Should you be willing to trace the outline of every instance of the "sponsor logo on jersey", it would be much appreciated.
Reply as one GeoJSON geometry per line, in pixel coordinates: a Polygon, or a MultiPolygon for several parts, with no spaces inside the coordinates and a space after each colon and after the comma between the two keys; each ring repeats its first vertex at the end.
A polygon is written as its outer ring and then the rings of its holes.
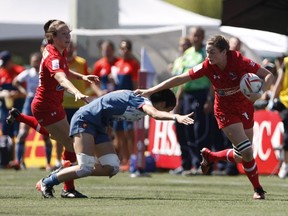
{"type": "Polygon", "coordinates": [[[201,63],[199,64],[194,67],[193,68],[193,72],[195,73],[201,69],[203,68],[203,63],[201,63]]]}
{"type": "Polygon", "coordinates": [[[52,69],[55,70],[59,69],[60,68],[60,64],[58,59],[54,59],[56,60],[52,60],[52,69]]]}
{"type": "Polygon", "coordinates": [[[249,66],[250,64],[253,68],[255,66],[255,62],[254,61],[250,61],[249,66]]]}
{"type": "Polygon", "coordinates": [[[220,79],[220,76],[218,75],[213,75],[213,79],[220,79]]]}
{"type": "Polygon", "coordinates": [[[230,75],[231,80],[233,80],[237,79],[237,76],[235,72],[229,72],[229,77],[230,75]]]}
{"type": "Polygon", "coordinates": [[[57,112],[53,112],[49,114],[52,116],[52,117],[57,115],[57,112]]]}

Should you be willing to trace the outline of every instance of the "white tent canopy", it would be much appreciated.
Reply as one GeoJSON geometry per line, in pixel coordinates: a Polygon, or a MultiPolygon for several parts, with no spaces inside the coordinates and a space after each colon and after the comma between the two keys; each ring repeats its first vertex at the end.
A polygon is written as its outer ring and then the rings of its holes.
{"type": "MultiPolygon", "coordinates": [[[[222,33],[219,30],[220,20],[199,15],[174,6],[161,0],[119,0],[119,12],[118,17],[120,29],[116,30],[107,29],[112,34],[116,31],[129,29],[135,33],[137,29],[141,31],[146,28],[167,27],[175,27],[184,26],[182,34],[186,34],[186,30],[188,26],[202,26],[206,31],[206,39],[209,35],[216,34],[225,33],[239,37],[246,45],[259,53],[281,54],[287,52],[287,36],[275,37],[266,32],[260,34],[254,32],[257,30],[246,30],[235,28],[229,31],[221,28],[222,33]]],[[[71,0],[50,0],[48,4],[42,0],[0,0],[1,9],[0,18],[0,41],[13,40],[42,39],[44,34],[43,31],[43,24],[50,19],[60,19],[70,24],[71,19],[70,8],[71,0]]],[[[176,37],[173,44],[169,46],[176,46],[178,38],[176,37]]],[[[85,34],[90,31],[95,33],[96,30],[87,30],[85,34]]],[[[104,30],[98,30],[103,33],[104,30]]]]}
{"type": "Polygon", "coordinates": [[[252,50],[255,50],[258,55],[263,56],[271,57],[276,56],[280,56],[284,54],[287,54],[288,50],[288,38],[287,36],[274,33],[270,32],[263,31],[250,29],[234,27],[226,26],[221,26],[220,29],[222,32],[238,37],[243,43],[248,45],[252,50]]]}
{"type": "Polygon", "coordinates": [[[194,13],[174,6],[168,3],[158,0],[119,0],[119,26],[122,28],[147,27],[151,28],[152,27],[166,26],[177,25],[183,25],[190,26],[197,25],[205,27],[218,27],[220,24],[220,20],[211,18],[194,13]]]}
{"type": "Polygon", "coordinates": [[[43,38],[44,35],[43,30],[43,26],[45,22],[50,19],[59,19],[69,23],[69,0],[50,0],[49,3],[41,0],[0,0],[1,9],[0,18],[0,40],[27,39],[43,38]]]}

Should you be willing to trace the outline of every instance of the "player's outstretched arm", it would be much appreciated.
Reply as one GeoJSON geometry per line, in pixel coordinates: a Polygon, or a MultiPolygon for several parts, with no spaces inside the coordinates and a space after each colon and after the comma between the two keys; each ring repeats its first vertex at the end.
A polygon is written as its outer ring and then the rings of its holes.
{"type": "Polygon", "coordinates": [[[157,120],[174,120],[178,122],[186,125],[193,124],[194,122],[194,120],[192,118],[193,112],[187,115],[182,115],[170,113],[171,112],[160,111],[155,108],[151,105],[144,105],[142,108],[145,113],[151,117],[157,120]]]}
{"type": "Polygon", "coordinates": [[[69,70],[70,74],[71,74],[76,78],[81,79],[90,83],[97,82],[99,82],[99,77],[95,75],[84,75],[76,72],[70,69],[69,70]]]}
{"type": "Polygon", "coordinates": [[[67,78],[64,72],[59,72],[55,74],[54,77],[63,88],[69,93],[75,96],[75,102],[80,99],[85,101],[87,103],[89,102],[85,99],[89,97],[85,95],[80,92],[67,78]]]}
{"type": "Polygon", "coordinates": [[[184,73],[177,76],[172,77],[162,82],[155,86],[148,89],[138,89],[134,91],[137,94],[143,96],[148,97],[154,93],[165,89],[169,89],[173,87],[178,86],[185,83],[186,82],[190,81],[191,79],[189,75],[189,73],[184,73]]]}

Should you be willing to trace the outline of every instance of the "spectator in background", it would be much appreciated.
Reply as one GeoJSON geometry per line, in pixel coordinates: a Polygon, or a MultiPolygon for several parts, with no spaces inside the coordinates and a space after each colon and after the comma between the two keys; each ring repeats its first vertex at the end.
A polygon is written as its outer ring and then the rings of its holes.
{"type": "MultiPolygon", "coordinates": [[[[183,167],[182,175],[188,175],[199,174],[201,173],[200,166],[201,159],[200,150],[208,145],[209,145],[209,113],[213,109],[207,110],[204,109],[206,103],[212,103],[209,101],[210,81],[205,76],[197,80],[190,81],[179,87],[177,94],[177,100],[182,108],[181,114],[184,115],[193,112],[194,124],[181,127],[183,130],[181,133],[181,142],[186,142],[185,146],[190,149],[184,153],[186,158],[186,163],[185,168],[183,167]]],[[[204,29],[200,27],[193,27],[189,29],[189,35],[188,37],[192,46],[184,52],[182,60],[182,73],[187,73],[192,68],[202,62],[206,56],[205,47],[203,44],[205,33],[204,29]]],[[[175,171],[177,174],[177,169],[175,171]]]]}
{"type": "MultiPolygon", "coordinates": [[[[119,50],[120,56],[118,60],[115,64],[111,69],[111,75],[114,80],[116,90],[120,90],[124,89],[131,90],[135,90],[138,85],[138,74],[140,67],[140,65],[133,55],[132,50],[132,42],[129,40],[122,40],[119,45],[119,50]]],[[[131,155],[134,151],[135,136],[134,131],[134,127],[133,122],[129,121],[123,121],[119,122],[115,121],[113,126],[114,132],[115,137],[114,142],[117,153],[118,152],[121,163],[120,170],[123,171],[129,171],[129,160],[131,155]]]]}
{"type": "Polygon", "coordinates": [[[241,48],[242,44],[241,40],[237,37],[230,37],[229,42],[230,50],[233,50],[241,52],[241,48]]]}
{"type": "Polygon", "coordinates": [[[278,72],[278,77],[276,82],[273,88],[271,93],[271,97],[268,105],[268,109],[273,110],[275,110],[279,111],[280,116],[282,120],[284,126],[283,141],[283,150],[284,152],[283,157],[283,161],[282,163],[278,174],[279,178],[284,179],[287,177],[288,171],[288,57],[285,57],[283,61],[283,67],[278,59],[276,59],[277,70],[278,72]]]}
{"type": "MultiPolygon", "coordinates": [[[[22,94],[26,96],[24,105],[22,111],[22,113],[27,115],[32,116],[31,105],[33,99],[37,88],[39,83],[39,68],[42,57],[41,52],[37,52],[30,55],[30,64],[31,68],[27,69],[21,73],[13,79],[13,84],[22,94]]],[[[25,144],[25,140],[28,135],[29,130],[29,126],[21,122],[19,132],[17,136],[16,143],[16,163],[20,164],[21,170],[26,168],[24,160],[25,144]]],[[[45,150],[47,163],[46,164],[46,170],[51,172],[51,168],[50,161],[51,163],[52,144],[50,138],[47,136],[42,136],[45,143],[45,150]]]]}
{"type": "MultiPolygon", "coordinates": [[[[0,54],[0,96],[1,104],[0,102],[1,115],[2,135],[11,137],[14,143],[14,137],[16,137],[18,133],[19,127],[19,123],[14,124],[9,126],[6,122],[6,119],[9,114],[9,110],[14,106],[21,110],[23,106],[25,96],[18,91],[17,88],[12,85],[12,82],[15,77],[26,69],[22,66],[15,64],[9,51],[2,51],[0,54]]],[[[11,163],[11,166],[19,170],[19,164],[15,163],[11,163]]],[[[12,155],[11,160],[14,159],[12,155]]]]}
{"type": "Polygon", "coordinates": [[[257,110],[264,109],[266,109],[267,106],[271,97],[272,92],[278,76],[275,65],[274,63],[270,62],[270,60],[266,59],[265,58],[262,62],[262,66],[264,67],[271,72],[274,76],[274,78],[273,83],[272,83],[270,88],[262,94],[261,98],[257,100],[254,104],[254,108],[257,110]]]}
{"type": "MultiPolygon", "coordinates": [[[[188,145],[186,138],[184,127],[186,126],[177,122],[175,124],[176,129],[176,133],[177,139],[179,143],[181,151],[181,166],[177,168],[174,170],[170,170],[169,173],[173,175],[182,174],[183,171],[189,171],[191,168],[191,160],[192,162],[190,148],[188,145]]],[[[178,47],[179,57],[175,59],[171,67],[171,73],[173,76],[181,74],[183,71],[183,57],[184,53],[187,49],[191,47],[191,43],[188,37],[180,37],[178,43],[178,47]]],[[[183,91],[178,90],[180,89],[176,87],[172,90],[174,90],[176,97],[177,101],[177,105],[175,106],[174,113],[181,114],[183,113],[183,104],[181,95],[177,95],[183,91]]]]}
{"type": "Polygon", "coordinates": [[[115,84],[113,79],[111,75],[111,67],[115,65],[115,63],[119,60],[115,55],[115,47],[112,41],[106,40],[104,41],[103,41],[100,47],[101,48],[101,52],[102,58],[101,58],[95,62],[93,69],[93,74],[99,77],[100,82],[99,85],[95,85],[95,91],[98,92],[98,96],[101,96],[105,94],[114,90],[115,88],[115,84]]]}
{"type": "MultiPolygon", "coordinates": [[[[88,69],[87,63],[85,59],[79,56],[77,56],[75,44],[71,41],[68,48],[67,49],[67,60],[69,68],[74,71],[80,74],[85,76],[89,74],[88,69]]],[[[70,122],[73,115],[81,106],[85,105],[85,102],[82,100],[75,101],[75,96],[65,91],[64,93],[64,97],[63,104],[66,114],[67,119],[70,125],[70,122]]],[[[84,94],[89,95],[94,95],[91,88],[92,84],[91,85],[83,80],[79,79],[76,77],[70,75],[68,77],[70,81],[80,92],[84,92],[84,94]]],[[[60,142],[56,142],[56,157],[57,157],[56,161],[55,168],[59,168],[61,165],[61,159],[63,150],[63,146],[60,142]]]]}

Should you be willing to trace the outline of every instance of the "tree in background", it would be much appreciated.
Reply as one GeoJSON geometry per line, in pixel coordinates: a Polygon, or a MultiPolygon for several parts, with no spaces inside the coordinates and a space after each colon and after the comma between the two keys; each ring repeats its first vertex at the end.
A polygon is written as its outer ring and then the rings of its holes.
{"type": "Polygon", "coordinates": [[[190,11],[206,16],[207,16],[214,18],[219,19],[221,18],[222,8],[222,0],[179,0],[164,0],[167,2],[184,9],[190,11]]]}

